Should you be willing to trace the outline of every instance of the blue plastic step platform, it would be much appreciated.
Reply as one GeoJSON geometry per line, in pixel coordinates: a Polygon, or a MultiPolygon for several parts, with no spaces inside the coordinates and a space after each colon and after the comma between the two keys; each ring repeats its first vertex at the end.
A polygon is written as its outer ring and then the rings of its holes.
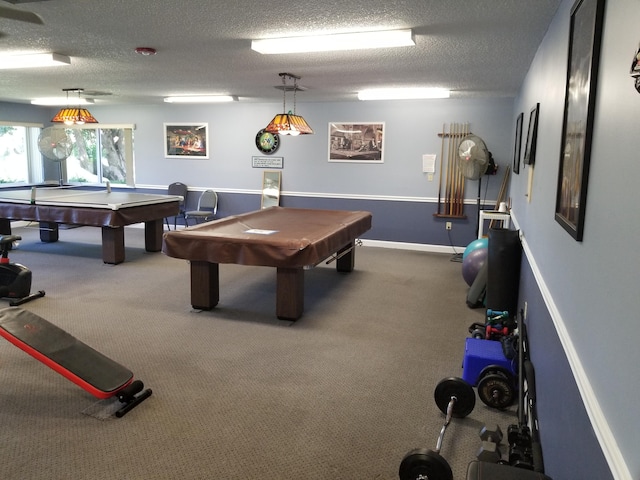
{"type": "Polygon", "coordinates": [[[500,341],[471,338],[466,338],[465,351],[463,362],[463,371],[462,378],[473,386],[477,385],[482,372],[488,367],[493,366],[507,373],[516,375],[517,369],[516,362],[512,359],[508,359],[504,354],[502,344],[500,341]]]}

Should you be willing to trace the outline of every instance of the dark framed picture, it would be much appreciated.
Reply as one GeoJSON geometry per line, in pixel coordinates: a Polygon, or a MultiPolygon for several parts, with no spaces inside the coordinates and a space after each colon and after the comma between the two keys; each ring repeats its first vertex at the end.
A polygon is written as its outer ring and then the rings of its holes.
{"type": "Polygon", "coordinates": [[[538,121],[540,104],[538,102],[530,113],[526,144],[523,163],[527,165],[534,165],[536,152],[537,139],[538,121]]]}
{"type": "Polygon", "coordinates": [[[513,171],[515,174],[519,174],[520,168],[521,148],[522,140],[522,136],[523,118],[524,114],[521,112],[518,116],[516,122],[515,143],[514,148],[513,171]]]}
{"type": "Polygon", "coordinates": [[[329,124],[329,162],[375,163],[384,163],[384,122],[369,123],[365,122],[353,123],[341,123],[333,122],[329,124]]]}
{"type": "Polygon", "coordinates": [[[208,131],[208,123],[190,123],[186,124],[170,123],[164,123],[165,158],[187,158],[208,159],[209,155],[208,144],[209,146],[208,131]]]}
{"type": "Polygon", "coordinates": [[[581,241],[583,237],[585,212],[595,105],[596,88],[605,2],[604,0],[578,0],[573,5],[570,17],[569,44],[562,139],[555,212],[555,219],[575,240],[581,241]]]}

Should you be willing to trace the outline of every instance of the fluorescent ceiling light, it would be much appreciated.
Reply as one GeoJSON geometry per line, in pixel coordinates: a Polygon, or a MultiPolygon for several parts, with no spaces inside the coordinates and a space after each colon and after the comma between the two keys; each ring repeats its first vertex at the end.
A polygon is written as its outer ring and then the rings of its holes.
{"type": "Polygon", "coordinates": [[[450,91],[443,88],[383,88],[379,89],[371,89],[358,92],[358,96],[359,100],[392,100],[415,99],[423,99],[446,98],[450,98],[450,91]]]}
{"type": "Polygon", "coordinates": [[[39,54],[6,55],[0,55],[0,69],[10,69],[25,68],[42,67],[57,66],[70,65],[71,61],[70,57],[54,53],[43,53],[39,54]]]}
{"type": "Polygon", "coordinates": [[[191,96],[170,96],[164,98],[164,102],[171,103],[212,103],[229,102],[236,101],[237,97],[232,96],[228,95],[193,95],[191,96]]]}
{"type": "Polygon", "coordinates": [[[272,54],[293,53],[348,50],[385,48],[415,45],[411,28],[402,30],[378,31],[353,33],[333,34],[253,40],[251,46],[253,50],[263,54],[272,54]]]}
{"type": "Polygon", "coordinates": [[[95,100],[91,98],[82,98],[84,97],[70,99],[67,97],[45,97],[41,98],[38,98],[31,100],[31,104],[35,105],[50,106],[80,105],[94,104],[95,100]]]}

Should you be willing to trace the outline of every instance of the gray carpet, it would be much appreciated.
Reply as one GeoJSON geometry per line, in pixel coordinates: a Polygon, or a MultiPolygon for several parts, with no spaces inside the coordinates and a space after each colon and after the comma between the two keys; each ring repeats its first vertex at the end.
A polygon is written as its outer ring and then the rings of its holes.
{"type": "MultiPolygon", "coordinates": [[[[131,369],[155,393],[122,419],[99,420],[81,413],[99,400],[3,340],[0,344],[0,479],[309,479],[395,479],[402,456],[414,447],[434,448],[444,418],[433,401],[434,386],[444,377],[460,376],[467,326],[483,319],[481,310],[468,310],[465,302],[467,287],[461,276],[461,263],[451,262],[449,255],[359,246],[356,252],[356,270],[347,276],[336,273],[333,265],[322,265],[305,273],[305,315],[295,323],[275,319],[275,268],[221,265],[220,305],[210,312],[195,312],[189,306],[189,265],[184,261],[144,252],[142,228],[126,228],[126,262],[113,267],[101,263],[100,228],[84,227],[61,232],[59,243],[41,244],[36,228],[15,229],[24,239],[10,257],[33,270],[33,291],[43,289],[47,295],[24,306],[131,369]]],[[[481,442],[477,434],[482,425],[499,423],[503,430],[516,421],[515,407],[506,412],[493,411],[480,402],[466,419],[454,420],[447,431],[441,453],[451,465],[456,479],[462,479],[481,442]]]]}

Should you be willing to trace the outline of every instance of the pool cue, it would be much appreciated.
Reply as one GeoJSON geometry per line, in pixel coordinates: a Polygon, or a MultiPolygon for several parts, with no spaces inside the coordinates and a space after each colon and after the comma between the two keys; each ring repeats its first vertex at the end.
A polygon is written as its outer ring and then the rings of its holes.
{"type": "Polygon", "coordinates": [[[442,178],[443,158],[444,152],[445,132],[445,128],[446,124],[443,124],[442,134],[441,147],[440,161],[439,170],[439,179],[438,192],[437,211],[437,215],[441,214],[440,213],[441,194],[442,184],[442,178]]]}
{"type": "MultiPolygon", "coordinates": [[[[494,208],[495,211],[498,211],[500,203],[504,200],[504,196],[506,192],[507,183],[510,175],[510,166],[507,166],[505,172],[501,186],[497,198],[496,204],[494,208]]],[[[492,219],[489,224],[490,229],[494,227],[494,223],[501,220],[492,219]]]]}
{"type": "Polygon", "coordinates": [[[452,123],[449,126],[449,133],[447,134],[448,138],[447,159],[447,169],[445,183],[445,187],[444,214],[447,215],[449,214],[449,207],[450,187],[451,165],[451,157],[450,159],[451,151],[451,133],[452,123]]]}
{"type": "Polygon", "coordinates": [[[459,192],[459,169],[458,146],[458,138],[460,130],[460,125],[456,124],[453,146],[453,154],[452,156],[454,164],[454,171],[455,173],[454,178],[453,189],[454,193],[452,201],[452,210],[451,214],[454,216],[457,216],[457,208],[459,192]]]}

